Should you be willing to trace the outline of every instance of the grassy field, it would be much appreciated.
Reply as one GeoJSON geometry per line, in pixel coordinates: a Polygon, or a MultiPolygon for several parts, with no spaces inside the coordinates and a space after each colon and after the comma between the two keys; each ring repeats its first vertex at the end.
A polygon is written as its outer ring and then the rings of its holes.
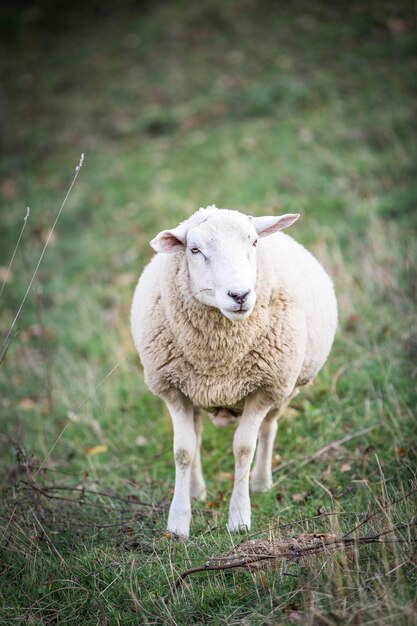
{"type": "Polygon", "coordinates": [[[0,467],[1,473],[0,624],[196,624],[411,625],[416,619],[415,513],[417,332],[416,310],[417,228],[416,136],[412,86],[417,66],[412,2],[289,3],[205,0],[195,4],[171,1],[66,27],[54,33],[23,19],[19,33],[0,54],[0,74],[5,105],[4,156],[0,168],[0,328],[3,346],[0,355],[0,467]],[[332,354],[316,382],[296,398],[280,426],[276,447],[273,491],[253,497],[253,538],[286,541],[305,532],[357,537],[388,531],[379,543],[344,548],[278,562],[257,573],[243,568],[195,573],[174,591],[177,574],[222,555],[245,537],[232,537],[226,532],[227,509],[232,483],[232,429],[215,429],[207,419],[203,439],[203,464],[209,492],[207,503],[195,505],[190,540],[178,540],[163,533],[173,485],[172,432],[167,410],[145,387],[129,333],[129,306],[135,282],[152,252],[147,242],[160,230],[175,225],[199,207],[212,203],[257,215],[298,211],[303,217],[289,233],[315,253],[334,277],[340,308],[340,325],[332,354]],[[86,159],[52,234],[51,230],[83,152],[86,159]],[[47,249],[26,298],[26,292],[45,244],[47,249]],[[7,269],[23,226],[24,230],[11,269],[7,269]]]}

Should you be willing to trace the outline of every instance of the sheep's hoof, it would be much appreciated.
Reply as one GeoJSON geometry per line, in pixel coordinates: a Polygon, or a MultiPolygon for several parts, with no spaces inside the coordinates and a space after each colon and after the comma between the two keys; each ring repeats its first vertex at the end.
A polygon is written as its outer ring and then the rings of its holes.
{"type": "Polygon", "coordinates": [[[179,523],[175,524],[168,524],[167,527],[167,532],[182,538],[189,538],[189,527],[187,528],[179,523]]]}
{"type": "Polygon", "coordinates": [[[246,523],[241,521],[239,523],[238,521],[229,519],[227,526],[229,532],[249,532],[250,530],[250,521],[246,523]]]}
{"type": "Polygon", "coordinates": [[[184,514],[174,515],[170,514],[168,518],[167,531],[181,537],[188,538],[189,536],[190,520],[190,516],[184,514]]]}
{"type": "Polygon", "coordinates": [[[230,532],[250,531],[251,525],[251,509],[250,505],[249,494],[245,497],[236,496],[232,493],[229,510],[229,514],[227,527],[230,532]]]}
{"type": "Polygon", "coordinates": [[[251,525],[251,518],[250,511],[247,512],[247,514],[243,514],[241,510],[236,511],[230,510],[229,515],[227,527],[230,532],[246,532],[250,531],[251,525]]]}
{"type": "Polygon", "coordinates": [[[252,493],[253,492],[265,492],[269,491],[272,487],[273,486],[273,482],[271,477],[266,477],[268,478],[252,478],[250,485],[252,493]]]}
{"type": "Polygon", "coordinates": [[[191,485],[190,490],[190,496],[195,499],[202,502],[206,501],[207,495],[206,489],[205,485],[191,485]]]}

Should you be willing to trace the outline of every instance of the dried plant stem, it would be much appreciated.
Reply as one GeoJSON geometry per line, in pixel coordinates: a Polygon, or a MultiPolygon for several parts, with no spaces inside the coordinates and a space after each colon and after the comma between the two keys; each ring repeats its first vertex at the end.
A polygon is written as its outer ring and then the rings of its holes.
{"type": "MultiPolygon", "coordinates": [[[[77,412],[95,393],[105,380],[110,377],[113,372],[119,367],[120,361],[114,365],[111,369],[99,382],[95,387],[93,391],[86,396],[75,408],[72,412],[77,412]]],[[[37,470],[32,480],[34,480],[42,469],[56,446],[59,442],[65,432],[71,421],[69,418],[52,446],[48,452],[46,456],[37,470]]]]}
{"type": "Polygon", "coordinates": [[[10,337],[22,310],[37,274],[39,268],[44,256],[57,223],[66,204],[67,200],[76,181],[84,160],[84,154],[82,154],[79,163],[75,169],[75,173],[67,192],[51,228],[35,268],[30,281],[17,312],[0,349],[4,356],[5,351],[7,351],[7,343],[10,337]]]}
{"type": "Polygon", "coordinates": [[[18,248],[30,214],[30,209],[28,206],[27,209],[26,214],[24,218],[22,227],[16,244],[11,258],[4,277],[2,285],[0,291],[0,298],[2,294],[10,272],[11,267],[13,262],[18,248]]]}
{"type": "Polygon", "coordinates": [[[363,521],[358,524],[353,528],[343,535],[343,539],[347,537],[354,532],[370,521],[370,520],[383,511],[408,498],[413,495],[417,492],[417,487],[416,487],[404,495],[394,500],[389,502],[385,505],[380,508],[367,516],[363,521]]]}

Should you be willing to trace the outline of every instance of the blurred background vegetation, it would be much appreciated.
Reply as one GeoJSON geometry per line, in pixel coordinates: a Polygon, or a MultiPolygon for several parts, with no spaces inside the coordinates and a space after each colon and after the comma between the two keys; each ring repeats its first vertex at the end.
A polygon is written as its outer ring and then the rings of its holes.
{"type": "MultiPolygon", "coordinates": [[[[322,510],[338,511],[341,532],[346,532],[353,519],[406,493],[415,485],[415,434],[417,327],[415,311],[417,210],[415,77],[417,68],[414,6],[411,0],[323,2],[256,0],[74,2],[24,0],[0,8],[0,329],[3,344],[20,305],[82,153],[86,159],[53,234],[26,302],[0,356],[0,457],[4,531],[2,547],[2,623],[163,623],[294,623],[313,624],[412,623],[415,582],[408,534],[402,551],[366,552],[359,563],[337,562],[299,565],[294,579],[265,574],[261,581],[246,573],[197,581],[170,609],[160,600],[178,569],[197,563],[231,544],[224,530],[232,473],[231,432],[206,425],[203,460],[210,492],[207,506],[196,506],[192,541],[185,545],[163,537],[167,502],[172,492],[171,426],[160,401],[146,391],[129,334],[129,304],[137,277],[151,256],[148,240],[208,203],[257,215],[300,211],[303,220],[289,233],[316,253],[334,278],[340,306],[340,327],[334,350],[318,381],[296,400],[280,430],[275,457],[276,485],[271,493],[254,497],[255,531],[282,520],[288,524],[322,510]],[[97,497],[95,522],[77,502],[38,501],[20,490],[25,482],[42,488],[60,486],[117,494],[158,504],[151,515],[122,524],[114,501],[97,497]],[[350,442],[307,462],[324,445],[347,438],[350,442]],[[30,215],[9,272],[8,268],[29,205],[30,215]],[[114,524],[106,534],[96,525],[106,518],[114,524]],[[397,566],[395,579],[382,575],[397,566]]],[[[411,513],[409,504],[391,510],[391,523],[407,520],[411,513]]]]}

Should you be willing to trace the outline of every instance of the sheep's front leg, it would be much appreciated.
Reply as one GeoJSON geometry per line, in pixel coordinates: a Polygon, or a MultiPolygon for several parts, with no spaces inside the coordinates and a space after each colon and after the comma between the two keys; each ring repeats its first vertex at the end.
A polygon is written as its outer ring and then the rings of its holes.
{"type": "Polygon", "coordinates": [[[191,468],[191,472],[190,495],[201,501],[206,500],[206,486],[202,472],[200,451],[201,447],[202,433],[202,422],[201,415],[196,408],[194,411],[194,424],[197,440],[196,449],[191,468]]]}
{"type": "Polygon", "coordinates": [[[191,518],[190,483],[192,463],[196,453],[197,439],[194,424],[194,409],[192,403],[182,394],[178,393],[165,400],[172,419],[174,434],[174,453],[176,473],[174,494],[168,517],[168,531],[184,537],[188,537],[191,518]]]}
{"type": "Polygon", "coordinates": [[[230,503],[228,529],[232,532],[240,530],[250,530],[251,522],[251,509],[249,491],[249,479],[250,469],[254,454],[260,425],[271,407],[271,403],[267,404],[262,396],[255,394],[246,398],[244,409],[233,439],[233,449],[235,460],[235,474],[234,485],[230,503]]]}

